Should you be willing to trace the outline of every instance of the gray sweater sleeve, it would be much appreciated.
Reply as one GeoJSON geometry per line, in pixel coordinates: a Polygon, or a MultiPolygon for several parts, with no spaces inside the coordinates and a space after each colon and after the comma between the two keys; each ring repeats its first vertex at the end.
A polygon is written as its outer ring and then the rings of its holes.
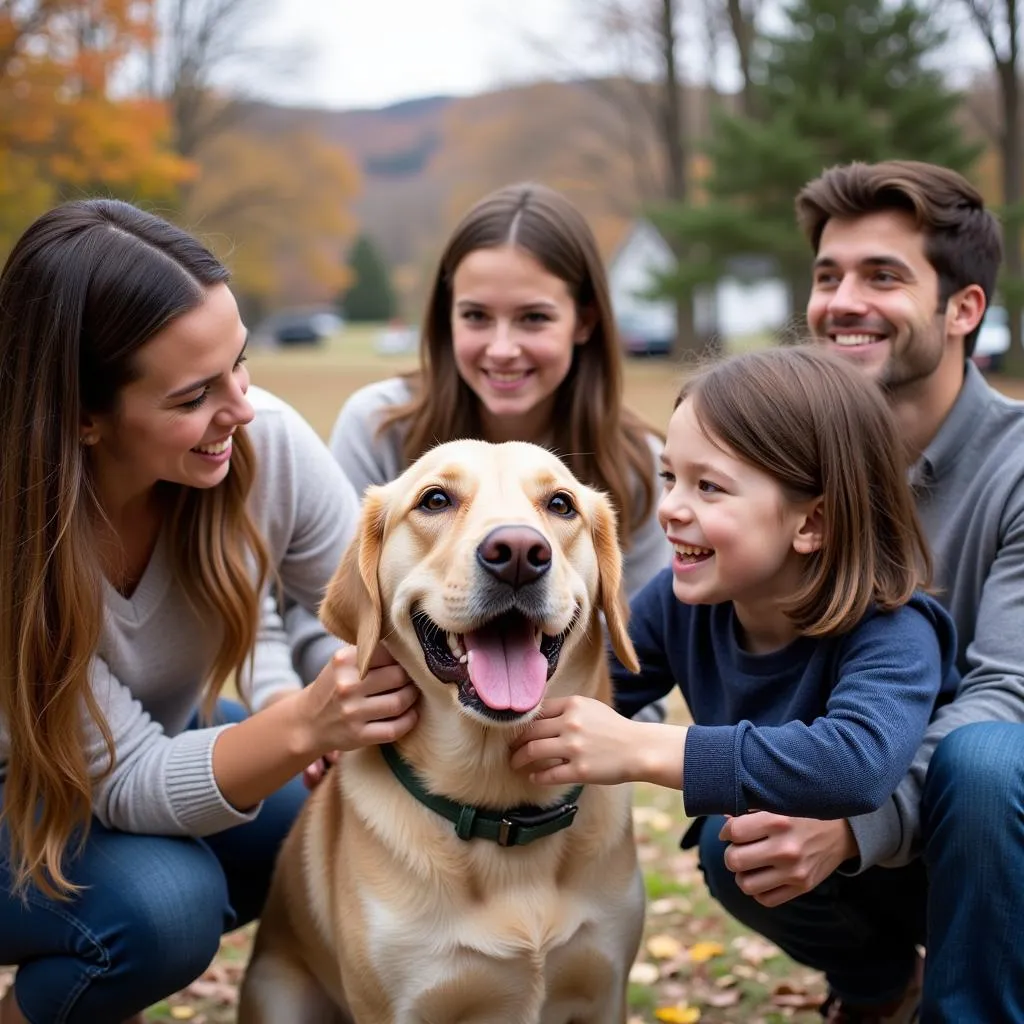
{"type": "Polygon", "coordinates": [[[878,864],[889,867],[904,865],[920,852],[920,802],[929,761],[940,740],[960,725],[989,720],[1024,722],[1024,632],[1021,612],[1024,593],[1024,483],[1010,495],[1001,521],[990,528],[999,533],[995,557],[982,586],[973,639],[966,648],[967,669],[954,701],[937,711],[911,767],[893,797],[875,813],[849,819],[860,851],[859,871],[878,864]]]}
{"type": "Polygon", "coordinates": [[[277,570],[286,600],[283,616],[278,603],[274,580],[265,595],[249,693],[254,711],[263,706],[271,695],[286,690],[294,690],[315,679],[341,642],[322,627],[316,615],[325,588],[358,526],[359,496],[326,447],[306,421],[289,409],[286,414],[293,420],[285,437],[288,449],[275,452],[272,458],[285,461],[290,469],[293,499],[285,535],[278,542],[284,547],[277,570]],[[289,616],[296,617],[294,629],[289,616]]]}
{"type": "MultiPolygon", "coordinates": [[[[104,660],[96,656],[92,664],[91,685],[98,704],[102,708],[115,745],[116,760],[111,772],[94,783],[93,812],[106,827],[133,833],[205,836],[255,819],[262,804],[241,813],[223,798],[213,773],[212,754],[217,736],[229,725],[188,730],[170,738],[121,682],[114,678],[104,660]]],[[[107,766],[107,751],[100,732],[83,708],[85,751],[90,770],[97,775],[107,766]]],[[[164,634],[166,644],[182,643],[181,636],[164,634]]],[[[151,657],[159,658],[162,651],[154,650],[151,657]]]]}
{"type": "MultiPolygon", "coordinates": [[[[109,771],[102,735],[83,707],[84,749],[94,782],[94,809],[99,820],[109,827],[130,832],[207,835],[252,819],[260,808],[239,812],[224,800],[213,773],[212,752],[218,734],[227,726],[188,728],[203,691],[217,643],[217,629],[209,629],[177,582],[164,539],[160,539],[135,593],[125,598],[105,584],[105,617],[100,645],[91,665],[89,682],[115,743],[115,762],[109,771]]],[[[309,425],[291,407],[254,387],[249,392],[258,416],[246,429],[255,450],[257,467],[248,509],[266,544],[271,563],[287,592],[315,607],[357,524],[358,499],[326,448],[309,425]]],[[[257,707],[269,692],[298,685],[281,656],[280,622],[264,615],[251,688],[257,707]]],[[[0,772],[9,746],[0,721],[0,772]]]]}
{"type": "MultiPolygon", "coordinates": [[[[338,466],[359,497],[370,484],[384,484],[398,476],[404,467],[401,430],[397,426],[379,435],[377,431],[380,415],[387,407],[407,401],[410,396],[407,384],[401,378],[392,378],[372,384],[357,391],[345,402],[337,418],[330,437],[330,450],[338,466]]],[[[304,684],[315,679],[341,642],[326,631],[312,608],[291,600],[285,606],[284,623],[292,664],[304,684]]]]}

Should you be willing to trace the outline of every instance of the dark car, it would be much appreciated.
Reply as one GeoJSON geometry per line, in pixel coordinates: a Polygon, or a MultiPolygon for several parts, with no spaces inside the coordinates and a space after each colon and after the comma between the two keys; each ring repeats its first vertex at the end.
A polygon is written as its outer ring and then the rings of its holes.
{"type": "Polygon", "coordinates": [[[617,319],[617,326],[623,349],[628,355],[643,356],[668,356],[672,351],[674,328],[665,316],[624,314],[617,319]]]}

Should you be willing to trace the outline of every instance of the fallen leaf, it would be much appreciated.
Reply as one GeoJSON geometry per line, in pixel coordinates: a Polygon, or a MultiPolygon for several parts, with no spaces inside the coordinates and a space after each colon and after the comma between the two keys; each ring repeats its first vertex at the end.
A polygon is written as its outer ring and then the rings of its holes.
{"type": "Polygon", "coordinates": [[[175,1020],[191,1020],[196,1017],[196,1010],[190,1006],[184,1005],[176,1005],[169,1008],[169,1013],[171,1018],[175,1020]]]}
{"type": "Polygon", "coordinates": [[[670,935],[664,934],[658,934],[649,938],[646,944],[647,952],[656,959],[664,960],[679,956],[683,950],[682,942],[670,935]]]}
{"type": "Polygon", "coordinates": [[[703,941],[697,943],[689,949],[689,958],[692,962],[699,963],[706,962],[716,956],[720,956],[725,952],[725,948],[721,943],[713,941],[703,941]]]}
{"type": "Polygon", "coordinates": [[[238,1001],[238,993],[237,986],[227,982],[208,980],[201,978],[191,983],[185,991],[187,995],[195,998],[213,1001],[226,1006],[233,1006],[238,1001]]]}
{"type": "Polygon", "coordinates": [[[677,908],[676,901],[670,897],[666,897],[651,901],[647,908],[648,915],[659,916],[674,912],[677,908]]]}
{"type": "Polygon", "coordinates": [[[660,974],[658,967],[652,963],[644,962],[635,962],[629,972],[629,982],[640,985],[653,985],[658,981],[660,974]]]}
{"type": "Polygon", "coordinates": [[[778,1006],[812,1010],[818,1008],[822,1001],[820,994],[812,993],[791,983],[782,982],[775,987],[771,997],[772,1004],[778,1006]]]}
{"type": "Polygon", "coordinates": [[[772,959],[781,955],[781,950],[776,945],[756,935],[743,935],[734,939],[732,945],[747,962],[755,965],[759,965],[768,959],[772,959]]]}
{"type": "Polygon", "coordinates": [[[695,1024],[700,1020],[701,1014],[700,1009],[680,1004],[674,1007],[663,1007],[656,1010],[655,1015],[656,1020],[670,1024],[695,1024]]]}
{"type": "Polygon", "coordinates": [[[741,995],[740,991],[735,988],[721,990],[717,992],[710,992],[701,1000],[711,1006],[717,1008],[724,1008],[736,1005],[740,1001],[741,995]]]}

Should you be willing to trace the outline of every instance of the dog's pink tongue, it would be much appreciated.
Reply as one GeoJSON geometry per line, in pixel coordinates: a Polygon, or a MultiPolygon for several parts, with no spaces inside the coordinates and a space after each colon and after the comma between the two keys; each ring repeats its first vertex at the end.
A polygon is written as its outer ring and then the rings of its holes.
{"type": "Polygon", "coordinates": [[[534,627],[525,620],[510,622],[506,619],[497,624],[490,624],[477,631],[465,634],[464,638],[468,657],[468,669],[470,680],[481,700],[493,710],[509,710],[524,713],[536,707],[543,697],[548,667],[546,659],[534,641],[534,627]]]}

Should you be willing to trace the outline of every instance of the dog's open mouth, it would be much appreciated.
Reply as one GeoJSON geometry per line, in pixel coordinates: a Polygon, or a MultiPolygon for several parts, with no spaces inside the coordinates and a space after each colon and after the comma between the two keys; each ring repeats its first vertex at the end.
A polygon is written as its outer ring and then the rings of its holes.
{"type": "Polygon", "coordinates": [[[412,620],[428,667],[439,680],[459,685],[459,698],[463,704],[498,720],[510,720],[532,711],[543,698],[546,682],[555,671],[568,628],[556,636],[545,635],[536,624],[518,611],[509,611],[467,633],[455,634],[444,631],[419,609],[413,611],[412,620]]]}

